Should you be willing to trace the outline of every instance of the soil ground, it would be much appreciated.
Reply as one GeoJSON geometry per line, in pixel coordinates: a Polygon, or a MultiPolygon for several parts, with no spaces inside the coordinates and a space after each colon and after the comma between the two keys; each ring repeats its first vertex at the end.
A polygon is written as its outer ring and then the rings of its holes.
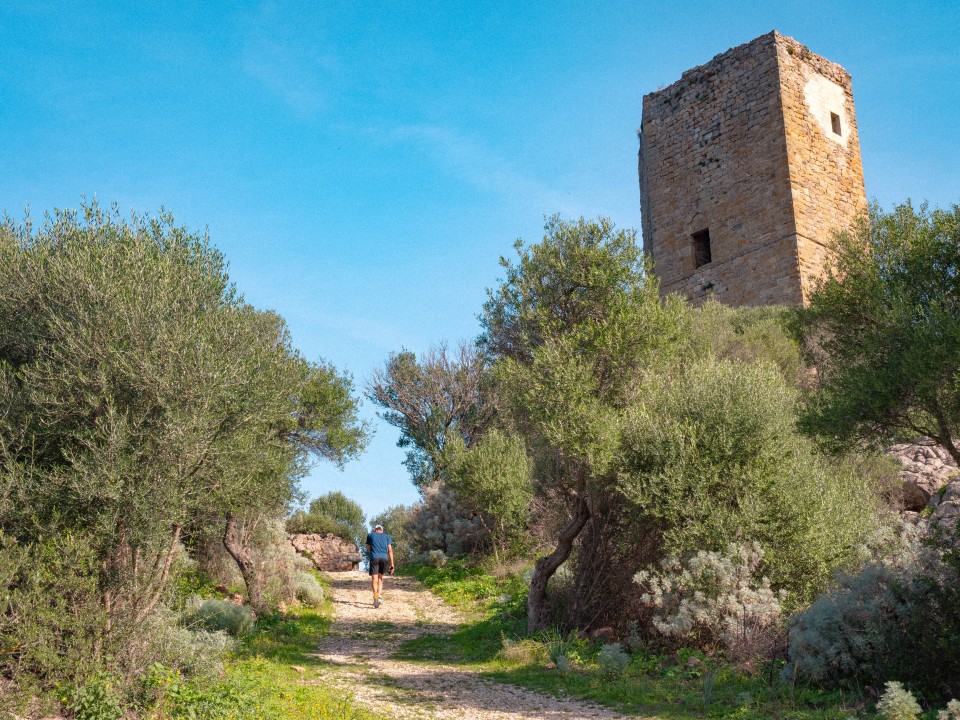
{"type": "Polygon", "coordinates": [[[317,650],[317,657],[330,665],[320,681],[339,687],[352,694],[357,701],[383,717],[404,720],[442,718],[469,720],[573,719],[594,718],[609,720],[626,717],[610,710],[574,699],[557,698],[493,681],[468,668],[432,662],[413,662],[391,658],[392,654],[402,643],[423,633],[452,633],[465,619],[410,577],[385,577],[384,602],[378,610],[373,607],[369,576],[359,572],[325,573],[332,592],[335,615],[330,634],[317,650]]]}

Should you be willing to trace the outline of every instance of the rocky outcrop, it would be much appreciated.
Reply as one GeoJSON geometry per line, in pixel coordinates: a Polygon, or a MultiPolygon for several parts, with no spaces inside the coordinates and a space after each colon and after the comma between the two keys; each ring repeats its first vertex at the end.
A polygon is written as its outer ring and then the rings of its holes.
{"type": "Polygon", "coordinates": [[[311,560],[318,570],[336,572],[356,570],[363,559],[356,546],[335,535],[328,534],[294,534],[289,536],[290,543],[297,552],[311,560]]]}
{"type": "Polygon", "coordinates": [[[931,502],[939,499],[939,495],[948,484],[960,478],[958,467],[947,451],[938,445],[926,444],[902,443],[886,449],[886,453],[899,461],[903,469],[899,473],[903,486],[903,502],[905,511],[922,512],[931,502]]]}

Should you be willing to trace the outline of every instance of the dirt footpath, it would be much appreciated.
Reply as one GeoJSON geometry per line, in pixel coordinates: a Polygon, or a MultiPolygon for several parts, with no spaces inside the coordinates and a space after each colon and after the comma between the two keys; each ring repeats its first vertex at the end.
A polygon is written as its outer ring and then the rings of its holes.
{"type": "Polygon", "coordinates": [[[350,692],[357,701],[385,718],[408,719],[453,718],[465,720],[492,720],[604,718],[611,719],[626,717],[606,709],[577,700],[560,699],[492,681],[464,668],[432,662],[413,662],[391,659],[391,654],[405,641],[424,633],[442,634],[451,632],[463,621],[456,612],[409,577],[385,577],[384,604],[374,610],[368,575],[357,572],[324,574],[332,589],[335,616],[330,634],[318,649],[317,657],[333,665],[331,672],[324,671],[324,681],[350,692]]]}

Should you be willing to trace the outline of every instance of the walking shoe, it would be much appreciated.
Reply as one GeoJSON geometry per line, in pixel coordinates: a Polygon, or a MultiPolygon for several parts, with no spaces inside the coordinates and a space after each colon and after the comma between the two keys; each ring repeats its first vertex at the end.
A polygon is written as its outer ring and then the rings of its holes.
{"type": "Polygon", "coordinates": [[[374,608],[376,609],[380,607],[381,601],[378,595],[374,600],[374,608]]]}

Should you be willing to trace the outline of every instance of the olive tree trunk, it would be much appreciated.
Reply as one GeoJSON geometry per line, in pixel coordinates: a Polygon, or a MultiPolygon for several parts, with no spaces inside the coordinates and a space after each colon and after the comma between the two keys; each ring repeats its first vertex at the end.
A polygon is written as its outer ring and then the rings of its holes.
{"type": "Polygon", "coordinates": [[[570,556],[575,540],[592,515],[586,500],[581,497],[577,499],[574,515],[559,533],[556,547],[549,555],[539,558],[536,562],[528,596],[528,619],[527,632],[531,634],[546,629],[547,625],[546,588],[549,580],[557,570],[570,556]]]}

